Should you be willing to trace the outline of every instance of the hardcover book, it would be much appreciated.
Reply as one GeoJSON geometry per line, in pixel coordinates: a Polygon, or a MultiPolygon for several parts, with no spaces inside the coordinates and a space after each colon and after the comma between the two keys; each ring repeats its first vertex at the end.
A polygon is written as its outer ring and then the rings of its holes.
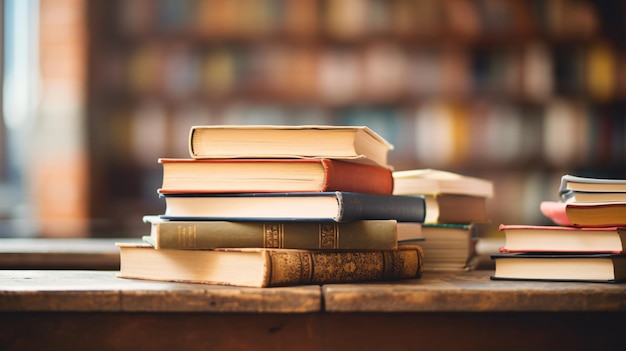
{"type": "Polygon", "coordinates": [[[599,192],[619,192],[626,193],[626,179],[618,179],[602,178],[586,177],[576,176],[567,174],[562,176],[559,191],[561,193],[565,193],[569,191],[599,192]]]}
{"type": "Polygon", "coordinates": [[[425,240],[419,244],[424,251],[424,271],[456,271],[468,269],[468,263],[474,252],[474,237],[473,226],[468,224],[422,224],[422,232],[425,240]]]}
{"type": "Polygon", "coordinates": [[[505,240],[504,245],[500,251],[503,252],[589,252],[622,253],[626,250],[626,228],[606,227],[584,227],[580,228],[567,226],[545,226],[523,225],[500,225],[499,230],[504,233],[505,240]]]}
{"type": "Polygon", "coordinates": [[[493,183],[488,180],[480,178],[467,176],[451,172],[432,169],[417,169],[413,170],[393,171],[394,185],[394,194],[404,195],[417,194],[431,195],[446,194],[455,194],[490,198],[494,196],[493,183]]]}
{"type": "Polygon", "coordinates": [[[553,201],[543,201],[540,205],[540,211],[548,218],[558,225],[566,226],[589,227],[626,227],[626,202],[583,203],[569,203],[553,201]]]}
{"type": "Polygon", "coordinates": [[[442,194],[434,195],[424,195],[426,207],[426,216],[424,222],[433,224],[437,223],[448,224],[459,224],[482,223],[488,222],[486,197],[451,194],[442,194]]]}
{"type": "Polygon", "coordinates": [[[419,246],[404,246],[396,250],[357,250],[343,251],[276,249],[251,249],[175,250],[156,250],[148,244],[142,245],[118,244],[120,251],[120,268],[119,277],[126,278],[254,287],[265,287],[372,281],[382,281],[421,278],[423,252],[419,246]]]}
{"type": "Polygon", "coordinates": [[[425,217],[425,207],[424,198],[420,196],[405,196],[343,192],[289,192],[285,193],[253,193],[231,194],[162,194],[166,203],[166,212],[160,218],[174,220],[215,220],[238,221],[261,221],[265,220],[280,221],[324,221],[347,222],[359,220],[369,220],[394,219],[398,221],[415,222],[423,222],[425,217]]]}
{"type": "Polygon", "coordinates": [[[173,193],[278,192],[307,192],[344,191],[383,194],[391,194],[393,187],[392,170],[386,167],[327,159],[213,159],[207,160],[162,158],[158,160],[163,166],[163,181],[159,193],[173,193]]]}
{"type": "MultiPolygon", "coordinates": [[[[161,219],[157,216],[145,216],[144,221],[151,224],[151,231],[149,236],[145,236],[144,240],[150,243],[157,249],[202,249],[225,248],[280,248],[303,249],[397,249],[398,237],[397,224],[395,220],[377,220],[357,221],[344,223],[307,221],[273,222],[268,221],[263,222],[197,221],[170,221],[161,219]]],[[[421,238],[421,233],[415,233],[413,238],[421,238]]]]}
{"type": "Polygon", "coordinates": [[[314,125],[292,126],[264,125],[212,125],[208,126],[193,126],[190,131],[189,144],[191,158],[320,158],[339,159],[387,166],[388,152],[393,149],[392,145],[372,130],[364,126],[332,126],[314,125]]]}
{"type": "Polygon", "coordinates": [[[626,255],[620,254],[561,254],[555,253],[551,254],[529,253],[505,253],[492,255],[492,258],[495,262],[495,272],[491,279],[516,280],[533,280],[566,281],[605,282],[624,282],[626,278],[626,255]]]}
{"type": "Polygon", "coordinates": [[[626,179],[593,178],[589,177],[583,177],[571,175],[562,175],[559,191],[560,198],[564,202],[599,203],[602,202],[626,202],[626,179]]]}

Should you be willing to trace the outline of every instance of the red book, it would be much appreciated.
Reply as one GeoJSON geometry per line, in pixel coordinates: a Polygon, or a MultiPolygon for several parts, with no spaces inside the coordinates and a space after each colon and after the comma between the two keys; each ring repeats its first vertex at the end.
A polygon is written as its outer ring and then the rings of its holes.
{"type": "Polygon", "coordinates": [[[163,158],[159,160],[163,167],[163,185],[158,191],[162,194],[193,193],[239,193],[262,192],[315,192],[338,191],[377,194],[391,194],[393,190],[393,179],[391,169],[386,167],[331,159],[183,159],[163,158]]]}
{"type": "Polygon", "coordinates": [[[590,227],[619,227],[626,226],[626,202],[579,203],[570,203],[551,201],[545,201],[540,204],[540,209],[543,214],[557,224],[565,226],[590,227]]]}

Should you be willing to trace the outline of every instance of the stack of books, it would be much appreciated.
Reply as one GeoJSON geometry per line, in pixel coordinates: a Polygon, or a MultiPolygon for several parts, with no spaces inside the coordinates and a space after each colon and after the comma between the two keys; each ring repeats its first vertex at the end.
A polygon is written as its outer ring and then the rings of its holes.
{"type": "Polygon", "coordinates": [[[626,280],[626,179],[593,178],[565,175],[561,179],[559,190],[560,201],[545,201],[540,204],[540,210],[545,216],[553,221],[555,225],[543,226],[515,225],[501,225],[500,229],[504,232],[505,242],[500,254],[493,255],[496,269],[493,278],[500,279],[575,281],[608,282],[622,282],[626,280]]]}
{"type": "MultiPolygon", "coordinates": [[[[150,235],[143,236],[146,245],[118,245],[122,256],[119,277],[260,287],[420,278],[422,271],[422,248],[418,245],[398,245],[398,221],[407,222],[419,227],[424,220],[426,207],[423,197],[393,195],[393,180],[391,168],[387,163],[387,153],[393,146],[367,127],[327,126],[193,126],[189,135],[190,159],[162,158],[163,182],[157,193],[165,200],[165,212],[160,215],[146,215],[143,220],[151,225],[150,235]]],[[[421,236],[421,230],[403,231],[402,239],[415,243],[421,236]]]]}
{"type": "Polygon", "coordinates": [[[431,169],[416,169],[393,172],[394,182],[394,194],[423,196],[426,204],[426,215],[422,230],[425,241],[420,244],[424,251],[424,270],[433,271],[466,270],[470,269],[469,263],[474,254],[474,248],[476,240],[475,229],[475,224],[488,222],[487,200],[493,196],[494,191],[493,184],[490,180],[468,176],[446,171],[431,169]]]}

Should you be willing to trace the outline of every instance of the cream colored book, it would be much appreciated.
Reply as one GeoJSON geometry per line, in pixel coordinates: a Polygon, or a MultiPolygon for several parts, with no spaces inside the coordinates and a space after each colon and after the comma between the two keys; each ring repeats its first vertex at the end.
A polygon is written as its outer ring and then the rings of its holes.
{"type": "Polygon", "coordinates": [[[119,277],[139,279],[256,287],[322,284],[331,283],[346,283],[364,281],[380,281],[421,278],[423,253],[420,246],[414,245],[403,246],[395,250],[340,250],[336,251],[318,250],[231,248],[207,250],[157,250],[147,244],[120,244],[120,268],[119,277]]]}
{"type": "Polygon", "coordinates": [[[493,197],[494,191],[493,182],[487,179],[473,177],[451,172],[433,169],[416,169],[412,170],[393,171],[394,185],[394,194],[401,195],[421,194],[426,195],[451,194],[475,196],[489,198],[493,197]]]}
{"type": "Polygon", "coordinates": [[[314,125],[288,126],[270,125],[207,125],[203,126],[193,126],[190,131],[189,142],[190,157],[199,159],[212,158],[324,158],[345,160],[387,166],[388,152],[393,149],[393,145],[369,128],[365,126],[336,126],[314,125]]]}

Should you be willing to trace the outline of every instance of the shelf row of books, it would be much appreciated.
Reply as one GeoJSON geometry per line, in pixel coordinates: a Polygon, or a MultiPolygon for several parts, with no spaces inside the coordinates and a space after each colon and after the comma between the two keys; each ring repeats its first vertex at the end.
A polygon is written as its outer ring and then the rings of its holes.
{"type": "Polygon", "coordinates": [[[190,42],[149,41],[125,48],[103,46],[103,54],[97,58],[102,68],[95,73],[102,82],[106,93],[113,96],[121,93],[139,96],[151,96],[173,101],[195,98],[217,102],[230,99],[245,98],[285,102],[309,102],[332,106],[367,101],[371,103],[391,103],[435,97],[466,99],[482,96],[522,102],[544,102],[556,96],[584,97],[591,101],[604,102],[625,99],[626,63],[622,48],[603,41],[596,41],[579,45],[547,45],[541,41],[508,47],[484,48],[469,48],[446,45],[431,45],[423,47],[411,47],[387,41],[372,40],[365,44],[352,46],[285,44],[273,42],[251,45],[217,43],[208,45],[190,42]]]}
{"type": "Polygon", "coordinates": [[[162,215],[145,215],[144,220],[152,228],[141,246],[120,244],[121,260],[120,277],[249,286],[258,287],[406,279],[418,279],[424,270],[452,270],[469,269],[468,263],[473,254],[474,224],[487,222],[487,199],[493,196],[493,184],[487,180],[432,169],[393,171],[388,163],[388,152],[393,146],[367,127],[339,126],[192,126],[188,139],[189,158],[159,158],[163,171],[163,180],[158,192],[166,205],[162,215]]]}
{"type": "Polygon", "coordinates": [[[562,176],[558,191],[560,201],[547,200],[540,203],[540,211],[554,223],[546,226],[526,225],[501,225],[500,229],[504,234],[505,241],[500,253],[492,256],[495,262],[495,271],[493,279],[538,280],[609,282],[613,283],[626,281],[626,179],[581,177],[568,174],[562,176]]]}
{"type": "Polygon", "coordinates": [[[331,111],[323,108],[289,107],[276,105],[238,104],[221,109],[198,103],[174,107],[154,100],[147,100],[127,110],[115,107],[109,112],[112,128],[109,135],[102,133],[104,140],[117,139],[112,158],[125,165],[140,165],[148,169],[155,169],[155,165],[147,155],[155,159],[164,155],[183,158],[187,153],[187,147],[174,141],[187,136],[190,125],[201,124],[265,124],[282,125],[305,124],[350,125],[368,125],[396,147],[389,154],[390,163],[397,169],[413,168],[416,163],[442,169],[477,169],[481,167],[511,168],[516,170],[609,167],[621,167],[626,151],[626,122],[623,117],[626,106],[593,106],[571,101],[556,100],[544,107],[530,106],[516,106],[502,103],[427,101],[415,107],[355,107],[331,111]]]}
{"type": "Polygon", "coordinates": [[[125,35],[138,35],[182,33],[213,38],[257,38],[261,36],[280,34],[301,38],[324,35],[337,39],[357,39],[378,34],[386,34],[441,38],[441,33],[467,39],[473,39],[479,36],[493,35],[497,38],[506,35],[515,35],[519,37],[532,34],[550,35],[557,38],[585,38],[599,33],[604,25],[615,31],[615,21],[610,21],[612,12],[624,11],[619,2],[586,2],[571,0],[549,1],[516,1],[496,2],[475,0],[442,2],[435,0],[412,1],[408,0],[346,0],[342,1],[324,0],[242,0],[166,1],[145,0],[119,2],[119,27],[125,35]]]}

